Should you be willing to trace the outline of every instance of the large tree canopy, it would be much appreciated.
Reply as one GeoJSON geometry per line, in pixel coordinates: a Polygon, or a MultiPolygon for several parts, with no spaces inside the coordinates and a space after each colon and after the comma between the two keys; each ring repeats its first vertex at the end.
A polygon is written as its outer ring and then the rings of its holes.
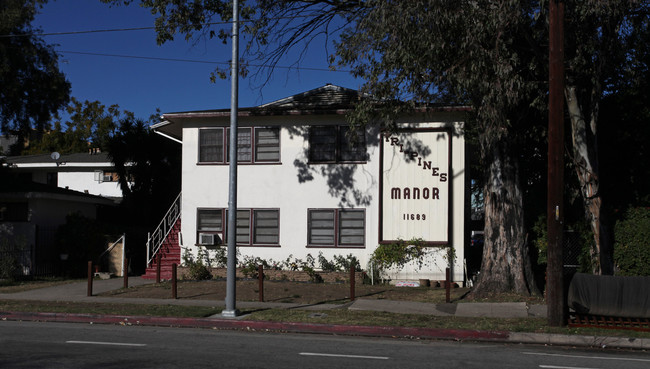
{"type": "Polygon", "coordinates": [[[180,191],[181,157],[181,146],[153,132],[144,121],[128,117],[119,121],[119,129],[107,140],[107,150],[118,174],[118,181],[124,197],[122,207],[130,211],[126,216],[131,224],[143,224],[149,226],[155,226],[180,191]]]}
{"type": "Polygon", "coordinates": [[[44,132],[31,138],[28,146],[21,154],[41,154],[56,151],[63,154],[84,152],[91,148],[96,148],[104,151],[108,150],[108,142],[116,133],[121,119],[134,119],[134,113],[127,111],[121,111],[116,103],[107,107],[99,101],[87,101],[81,102],[73,97],[71,102],[65,109],[68,115],[67,119],[63,121],[57,119],[51,124],[46,124],[44,132]]]}
{"type": "Polygon", "coordinates": [[[21,131],[25,133],[31,128],[42,128],[59,109],[68,103],[70,91],[70,84],[58,67],[58,57],[53,48],[38,37],[39,30],[32,27],[32,22],[39,8],[46,0],[3,0],[0,4],[0,131],[6,133],[9,129],[21,131]]]}

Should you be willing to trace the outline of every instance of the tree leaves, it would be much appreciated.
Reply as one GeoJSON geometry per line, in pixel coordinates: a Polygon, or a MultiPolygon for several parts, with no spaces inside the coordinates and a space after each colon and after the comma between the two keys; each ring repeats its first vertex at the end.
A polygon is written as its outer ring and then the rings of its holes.
{"type": "Polygon", "coordinates": [[[40,30],[32,28],[31,24],[37,11],[37,7],[46,2],[42,0],[3,0],[0,4],[0,131],[19,130],[24,136],[32,126],[41,130],[53,115],[69,101],[70,84],[58,67],[58,54],[37,35],[40,30]]]}

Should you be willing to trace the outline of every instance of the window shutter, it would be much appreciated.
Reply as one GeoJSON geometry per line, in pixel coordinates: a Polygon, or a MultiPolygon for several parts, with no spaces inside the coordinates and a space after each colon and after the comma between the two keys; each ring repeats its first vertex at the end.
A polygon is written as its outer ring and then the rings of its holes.
{"type": "Polygon", "coordinates": [[[335,212],[332,210],[311,210],[309,218],[309,244],[316,245],[335,245],[335,212]]]}
{"type": "Polygon", "coordinates": [[[279,244],[279,211],[275,210],[256,210],[254,213],[255,226],[254,224],[254,244],[279,244]]]}

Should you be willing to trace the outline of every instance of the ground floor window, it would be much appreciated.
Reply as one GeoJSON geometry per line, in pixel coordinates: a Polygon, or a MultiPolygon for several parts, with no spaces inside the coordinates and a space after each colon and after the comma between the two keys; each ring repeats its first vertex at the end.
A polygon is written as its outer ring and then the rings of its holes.
{"type": "Polygon", "coordinates": [[[365,210],[361,209],[308,209],[308,246],[319,247],[365,247],[365,210]]]}
{"type": "Polygon", "coordinates": [[[223,209],[197,209],[197,244],[201,245],[210,246],[218,245],[222,243],[222,239],[224,228],[223,213],[223,209]]]}
{"type": "MultiPolygon", "coordinates": [[[[275,246],[279,245],[279,209],[238,209],[236,217],[236,242],[238,246],[275,246]]],[[[202,245],[214,245],[225,244],[227,241],[227,225],[228,213],[227,209],[198,209],[197,216],[197,244],[202,245]]]]}

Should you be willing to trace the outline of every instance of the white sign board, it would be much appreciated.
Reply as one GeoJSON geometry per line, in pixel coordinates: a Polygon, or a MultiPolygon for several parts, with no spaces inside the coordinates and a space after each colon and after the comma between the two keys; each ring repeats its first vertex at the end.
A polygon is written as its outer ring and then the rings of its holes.
{"type": "Polygon", "coordinates": [[[381,181],[382,195],[380,242],[420,238],[430,243],[445,244],[449,242],[449,225],[451,141],[451,133],[447,130],[418,130],[400,131],[394,134],[382,136],[381,181]]]}

